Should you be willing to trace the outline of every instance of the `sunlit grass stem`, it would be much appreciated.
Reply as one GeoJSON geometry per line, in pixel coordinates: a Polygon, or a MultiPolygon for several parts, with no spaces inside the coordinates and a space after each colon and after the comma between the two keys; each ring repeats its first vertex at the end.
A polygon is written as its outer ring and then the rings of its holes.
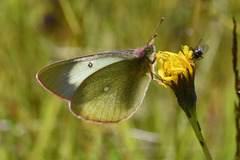
{"type": "MultiPolygon", "coordinates": [[[[197,110],[193,109],[190,111],[191,115],[189,118],[188,114],[190,114],[185,112],[189,121],[196,136],[200,144],[205,155],[207,160],[213,160],[212,156],[205,141],[201,131],[201,127],[198,121],[196,111],[197,110]]],[[[194,107],[190,107],[192,108],[196,108],[195,105],[194,107]]]]}

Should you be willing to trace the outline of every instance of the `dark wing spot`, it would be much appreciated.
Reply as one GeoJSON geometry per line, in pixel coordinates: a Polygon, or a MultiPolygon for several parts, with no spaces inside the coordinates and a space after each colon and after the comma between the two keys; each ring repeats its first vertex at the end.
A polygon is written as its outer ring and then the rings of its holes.
{"type": "Polygon", "coordinates": [[[89,66],[91,68],[93,65],[93,63],[89,62],[88,64],[88,68],[89,66]]]}

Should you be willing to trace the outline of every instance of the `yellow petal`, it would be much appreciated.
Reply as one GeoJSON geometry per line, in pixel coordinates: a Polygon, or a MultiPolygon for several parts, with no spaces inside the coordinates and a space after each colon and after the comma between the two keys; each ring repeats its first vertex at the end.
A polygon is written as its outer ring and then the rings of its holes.
{"type": "Polygon", "coordinates": [[[182,51],[179,51],[178,54],[171,52],[166,51],[162,51],[158,52],[156,57],[157,59],[158,72],[159,76],[163,79],[166,84],[170,85],[173,83],[170,81],[174,81],[177,85],[179,75],[182,74],[188,79],[189,74],[188,73],[188,72],[193,76],[195,68],[195,64],[191,59],[193,52],[187,45],[182,45],[181,47],[182,51]]]}

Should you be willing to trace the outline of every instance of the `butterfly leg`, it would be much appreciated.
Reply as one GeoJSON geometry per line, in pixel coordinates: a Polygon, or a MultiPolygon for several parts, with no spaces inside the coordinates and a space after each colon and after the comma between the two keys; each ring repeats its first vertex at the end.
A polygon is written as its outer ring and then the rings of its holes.
{"type": "Polygon", "coordinates": [[[159,83],[163,83],[161,77],[153,73],[152,69],[149,67],[151,66],[149,66],[146,64],[145,64],[149,71],[151,75],[151,79],[159,83]]]}
{"type": "Polygon", "coordinates": [[[156,60],[156,57],[154,57],[154,58],[151,62],[150,60],[151,64],[154,64],[156,60]]]}
{"type": "Polygon", "coordinates": [[[159,83],[163,83],[160,77],[157,75],[153,73],[151,73],[151,76],[152,80],[153,80],[159,83]],[[155,75],[156,78],[154,78],[155,75]]]}

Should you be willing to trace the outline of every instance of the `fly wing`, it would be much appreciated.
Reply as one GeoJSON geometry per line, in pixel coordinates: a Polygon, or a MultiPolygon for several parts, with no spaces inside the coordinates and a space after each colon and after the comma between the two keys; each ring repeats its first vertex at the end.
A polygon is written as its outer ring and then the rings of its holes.
{"type": "Polygon", "coordinates": [[[204,39],[202,38],[199,40],[198,47],[196,48],[201,49],[202,49],[203,54],[207,52],[209,48],[210,47],[206,44],[204,39]]]}

